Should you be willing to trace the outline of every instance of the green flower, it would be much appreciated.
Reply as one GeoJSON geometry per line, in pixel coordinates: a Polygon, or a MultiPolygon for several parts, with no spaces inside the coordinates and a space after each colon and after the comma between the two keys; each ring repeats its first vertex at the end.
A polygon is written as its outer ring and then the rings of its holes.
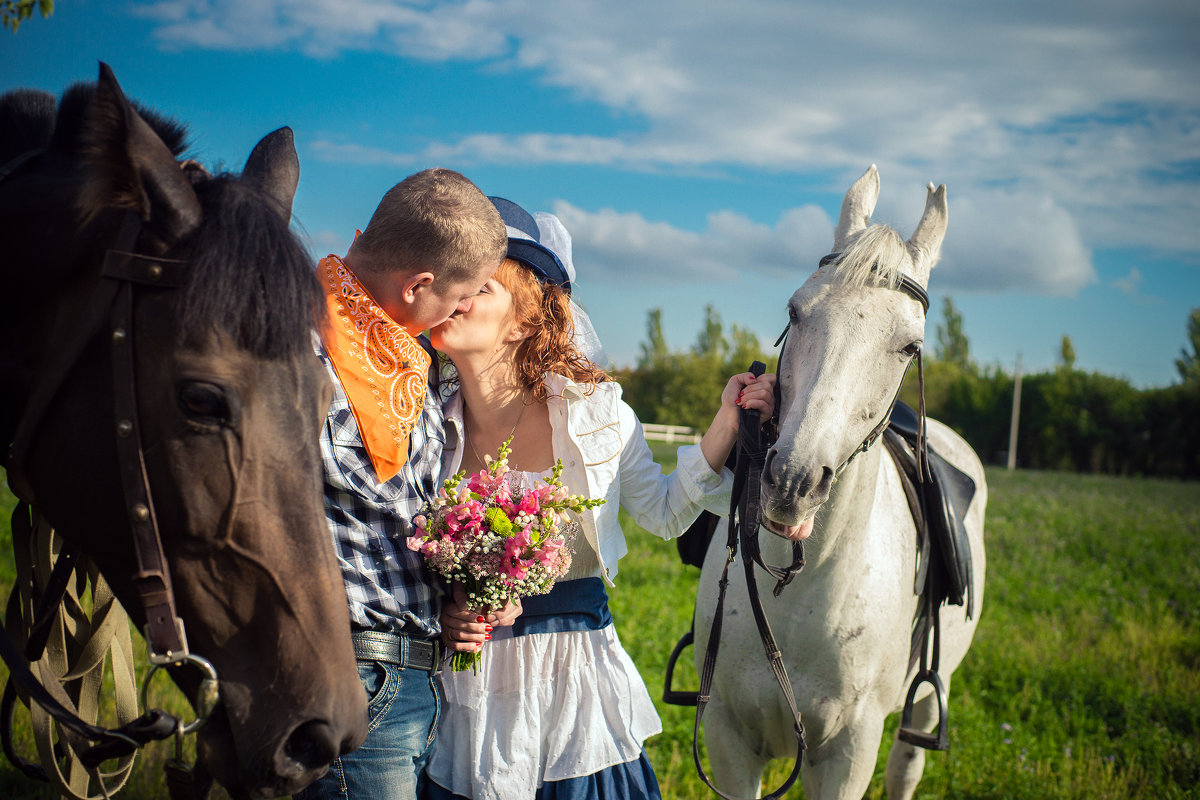
{"type": "Polygon", "coordinates": [[[514,529],[512,523],[502,509],[497,507],[493,507],[486,510],[484,517],[486,523],[489,529],[498,535],[507,537],[511,535],[514,529]]]}

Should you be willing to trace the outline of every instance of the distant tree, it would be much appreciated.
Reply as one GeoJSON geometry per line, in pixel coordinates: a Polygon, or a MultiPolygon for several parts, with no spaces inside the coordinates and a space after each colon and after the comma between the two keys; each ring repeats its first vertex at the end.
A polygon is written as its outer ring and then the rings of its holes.
{"type": "Polygon", "coordinates": [[[1195,308],[1191,311],[1188,323],[1188,336],[1191,353],[1185,348],[1181,350],[1181,357],[1175,361],[1176,366],[1184,383],[1200,383],[1200,308],[1195,308]]]}
{"type": "Polygon", "coordinates": [[[1061,342],[1060,349],[1059,361],[1062,368],[1068,370],[1073,370],[1076,359],[1076,354],[1073,345],[1069,336],[1064,335],[1061,342]]]}
{"type": "Polygon", "coordinates": [[[723,334],[723,328],[719,314],[712,305],[706,305],[704,325],[699,334],[694,349],[696,355],[721,361],[726,351],[726,344],[723,334]]]}
{"type": "Polygon", "coordinates": [[[4,26],[15,33],[21,22],[31,17],[35,6],[43,18],[48,18],[54,11],[54,0],[0,0],[0,17],[4,26]]]}
{"type": "Polygon", "coordinates": [[[647,315],[646,331],[647,339],[641,345],[641,352],[638,363],[638,367],[649,367],[663,363],[669,354],[662,326],[662,308],[650,309],[647,315]]]}
{"type": "Polygon", "coordinates": [[[964,368],[970,367],[969,345],[965,334],[962,315],[955,306],[951,297],[947,296],[943,300],[942,315],[942,323],[938,325],[936,334],[937,338],[937,350],[936,355],[939,360],[964,368]]]}

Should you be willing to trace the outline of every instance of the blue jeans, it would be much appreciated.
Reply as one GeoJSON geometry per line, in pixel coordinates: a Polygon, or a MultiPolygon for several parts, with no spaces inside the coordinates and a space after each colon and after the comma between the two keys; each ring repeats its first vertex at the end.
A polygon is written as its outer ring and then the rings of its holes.
{"type": "Polygon", "coordinates": [[[358,666],[359,675],[369,698],[368,708],[369,724],[367,738],[358,749],[335,760],[325,776],[293,796],[295,800],[415,800],[436,730],[440,712],[441,690],[431,672],[412,668],[402,669],[390,663],[359,660],[358,666]]]}

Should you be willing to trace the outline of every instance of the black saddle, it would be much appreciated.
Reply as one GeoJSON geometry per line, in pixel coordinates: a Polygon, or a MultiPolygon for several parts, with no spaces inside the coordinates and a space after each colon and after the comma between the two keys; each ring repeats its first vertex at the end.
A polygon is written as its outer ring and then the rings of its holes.
{"type": "Polygon", "coordinates": [[[967,619],[974,616],[974,598],[969,592],[972,576],[972,558],[964,517],[977,489],[974,480],[937,453],[932,447],[928,448],[929,474],[924,482],[920,481],[917,452],[919,420],[915,410],[898,401],[892,411],[890,424],[883,434],[884,445],[897,466],[918,533],[920,548],[915,590],[919,594],[929,580],[934,590],[932,600],[966,607],[967,619]]]}

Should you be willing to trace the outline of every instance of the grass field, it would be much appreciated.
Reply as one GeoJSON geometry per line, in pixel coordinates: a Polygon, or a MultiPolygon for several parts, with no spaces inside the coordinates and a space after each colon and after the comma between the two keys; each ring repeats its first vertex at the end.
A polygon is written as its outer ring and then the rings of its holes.
{"type": "MultiPolygon", "coordinates": [[[[973,649],[955,675],[951,696],[951,750],[929,755],[918,798],[1154,798],[1200,798],[1200,560],[1200,484],[1066,474],[989,470],[991,500],[987,524],[988,560],[987,595],[973,649]]],[[[638,530],[626,519],[631,551],[623,561],[611,602],[620,634],[658,703],[667,655],[689,623],[699,570],[679,564],[674,547],[638,530]]],[[[701,784],[691,763],[692,710],[658,704],[665,731],[646,744],[668,800],[696,800],[713,796],[701,784]]],[[[159,797],[159,774],[169,747],[159,744],[143,759],[126,797],[159,797]]],[[[0,798],[49,797],[0,760],[0,798]]],[[[7,592],[13,573],[6,526],[12,497],[4,491],[0,529],[0,588],[7,592]]],[[[883,798],[882,769],[896,719],[887,728],[869,798],[883,798]]],[[[767,782],[777,786],[790,766],[778,761],[767,774],[767,782]]],[[[691,669],[677,676],[677,688],[697,685],[691,669]]],[[[797,787],[787,797],[804,797],[797,787]]]]}

